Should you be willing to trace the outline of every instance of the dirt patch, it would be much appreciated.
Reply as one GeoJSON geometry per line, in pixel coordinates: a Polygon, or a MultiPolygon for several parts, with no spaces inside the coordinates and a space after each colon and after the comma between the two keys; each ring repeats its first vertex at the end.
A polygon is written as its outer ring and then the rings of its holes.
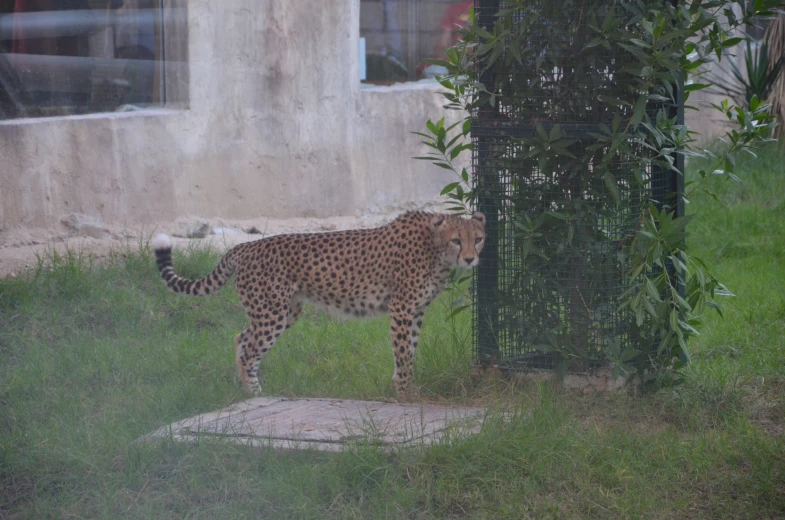
{"type": "Polygon", "coordinates": [[[775,380],[767,384],[765,390],[759,390],[759,394],[757,398],[751,400],[747,407],[751,410],[751,421],[762,429],[767,434],[773,436],[781,436],[785,435],[785,381],[775,380]]]}
{"type": "Polygon", "coordinates": [[[589,395],[611,393],[623,391],[627,392],[634,391],[636,387],[627,384],[627,378],[613,378],[610,366],[605,366],[594,369],[578,372],[569,372],[560,380],[555,371],[548,370],[534,371],[522,371],[504,370],[495,365],[486,367],[474,366],[471,375],[474,380],[493,379],[513,380],[525,386],[529,386],[546,383],[554,385],[564,390],[581,395],[589,395]]]}
{"type": "Polygon", "coordinates": [[[95,224],[88,229],[89,233],[74,226],[63,225],[56,229],[26,229],[22,228],[0,231],[0,278],[15,276],[35,266],[39,258],[45,257],[51,251],[62,253],[67,250],[88,254],[98,262],[106,259],[114,252],[138,249],[139,245],[147,243],[153,235],[161,232],[173,235],[175,247],[184,247],[190,244],[209,245],[219,250],[224,250],[240,243],[257,240],[266,236],[291,233],[321,232],[348,229],[373,227],[386,223],[396,217],[398,213],[366,215],[357,217],[278,219],[261,219],[250,221],[207,220],[207,232],[205,238],[187,238],[188,232],[195,222],[202,223],[206,220],[182,218],[168,225],[134,230],[95,224]]]}

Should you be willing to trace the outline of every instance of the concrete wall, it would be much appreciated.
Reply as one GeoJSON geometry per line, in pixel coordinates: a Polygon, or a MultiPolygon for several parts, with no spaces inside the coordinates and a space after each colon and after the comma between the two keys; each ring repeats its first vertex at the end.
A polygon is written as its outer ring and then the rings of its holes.
{"type": "Polygon", "coordinates": [[[719,104],[725,99],[732,103],[728,96],[709,92],[705,90],[695,92],[690,95],[687,105],[697,108],[699,110],[685,110],[685,122],[691,131],[696,132],[695,139],[698,146],[710,143],[716,137],[722,135],[731,128],[725,116],[719,111],[714,108],[711,104],[719,104]]]}
{"type": "Polygon", "coordinates": [[[246,220],[261,218],[325,217],[395,210],[434,202],[444,184],[453,180],[447,171],[410,158],[425,151],[412,130],[423,130],[425,120],[442,116],[442,99],[435,85],[361,88],[358,74],[359,0],[324,0],[317,2],[274,0],[262,4],[256,0],[180,0],[187,5],[187,71],[170,64],[172,74],[182,76],[182,95],[166,108],[133,112],[0,122],[0,232],[20,227],[59,230],[62,217],[75,212],[99,217],[106,225],[133,228],[162,224],[182,216],[246,220]]]}
{"type": "MultiPolygon", "coordinates": [[[[731,129],[727,119],[722,112],[714,108],[713,104],[719,105],[726,98],[732,105],[734,101],[718,89],[710,88],[691,93],[686,104],[698,110],[689,109],[685,110],[685,122],[692,131],[696,132],[695,138],[697,145],[706,144],[716,137],[724,134],[731,129]]],[[[718,79],[729,85],[734,85],[738,83],[731,74],[730,62],[734,61],[740,70],[744,70],[745,46],[739,45],[729,51],[730,55],[726,56],[719,62],[712,62],[703,69],[707,74],[693,79],[697,82],[710,83],[718,79]]]]}
{"type": "MultiPolygon", "coordinates": [[[[172,78],[169,107],[136,112],[0,122],[0,232],[23,228],[62,231],[61,219],[72,213],[92,215],[108,226],[136,229],[162,225],[184,216],[229,220],[345,216],[396,211],[433,202],[444,184],[453,180],[449,172],[410,158],[425,151],[411,131],[423,129],[425,120],[442,116],[442,99],[435,85],[412,84],[392,87],[361,87],[358,76],[359,0],[323,0],[319,2],[271,0],[263,6],[256,0],[164,0],[187,11],[186,27],[169,34],[170,57],[182,47],[183,62],[167,64],[167,76],[172,78]]],[[[707,138],[722,129],[711,114],[688,112],[688,122],[707,138]]],[[[693,95],[696,104],[703,93],[693,95]]]]}

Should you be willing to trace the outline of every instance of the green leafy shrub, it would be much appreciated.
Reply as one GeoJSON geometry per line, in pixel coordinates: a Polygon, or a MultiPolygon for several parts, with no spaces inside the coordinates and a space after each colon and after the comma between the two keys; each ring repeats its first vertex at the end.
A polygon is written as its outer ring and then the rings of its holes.
{"type": "Polygon", "coordinates": [[[697,334],[706,307],[720,309],[714,297],[730,293],[689,250],[686,239],[689,220],[682,213],[693,192],[708,191],[711,178],[739,179],[734,172],[737,154],[750,152],[768,137],[772,125],[767,106],[754,93],[742,107],[725,101],[715,106],[730,123],[720,152],[699,147],[683,119],[683,104],[692,92],[711,86],[701,81],[703,66],[743,41],[735,30],[754,17],[770,15],[778,0],[758,0],[754,3],[707,0],[674,5],[673,1],[603,1],[555,0],[545,3],[511,0],[497,10],[481,9],[462,33],[462,41],[447,51],[446,60],[434,60],[450,72],[440,80],[448,108],[467,112],[467,118],[447,128],[443,120],[428,121],[421,135],[431,152],[421,158],[456,173],[456,180],[442,190],[458,212],[477,206],[488,213],[498,247],[507,247],[506,257],[488,247],[493,265],[513,255],[521,260],[520,273],[502,283],[492,276],[485,283],[494,287],[493,302],[475,314],[475,327],[482,328],[486,313],[493,336],[556,356],[559,371],[610,361],[616,376],[634,372],[647,381],[673,382],[675,373],[689,360],[688,339],[697,334]],[[653,180],[657,172],[676,178],[677,191],[654,195],[653,180]],[[697,181],[684,182],[684,158],[702,158],[697,181]],[[473,150],[474,165],[494,164],[480,175],[463,167],[459,157],[465,150],[473,150]],[[605,327],[601,314],[621,316],[623,324],[605,327]],[[604,285],[624,287],[617,295],[602,290],[604,285]],[[495,140],[489,145],[484,133],[491,128],[495,140]],[[537,324],[525,320],[528,314],[540,317],[537,324]],[[614,229],[607,224],[615,218],[623,221],[614,229]]]}

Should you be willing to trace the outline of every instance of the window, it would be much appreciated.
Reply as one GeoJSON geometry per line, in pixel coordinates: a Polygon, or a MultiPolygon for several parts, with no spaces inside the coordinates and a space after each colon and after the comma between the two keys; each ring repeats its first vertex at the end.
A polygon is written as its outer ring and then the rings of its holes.
{"type": "Polygon", "coordinates": [[[444,50],[457,42],[457,30],[468,23],[470,10],[475,0],[361,0],[360,19],[360,35],[365,44],[365,77],[360,79],[368,83],[383,84],[432,78],[445,72],[442,68],[429,64],[426,60],[430,58],[444,58],[444,50]]]}
{"type": "Polygon", "coordinates": [[[127,111],[162,105],[165,101],[163,24],[164,14],[163,0],[0,0],[0,119],[55,116],[100,112],[127,111]]]}

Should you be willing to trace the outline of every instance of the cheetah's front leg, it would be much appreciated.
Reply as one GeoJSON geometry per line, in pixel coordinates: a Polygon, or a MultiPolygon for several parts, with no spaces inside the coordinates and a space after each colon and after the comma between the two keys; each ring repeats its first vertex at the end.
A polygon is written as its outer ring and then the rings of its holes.
{"type": "Polygon", "coordinates": [[[413,370],[414,347],[412,340],[412,325],[415,312],[402,307],[395,307],[391,304],[390,313],[391,337],[395,362],[395,370],[392,378],[395,385],[396,392],[398,399],[405,400],[407,397],[408,383],[413,379],[413,370]]]}
{"type": "Polygon", "coordinates": [[[411,352],[410,357],[413,365],[416,355],[416,350],[418,345],[419,337],[422,326],[422,322],[424,314],[424,310],[419,310],[414,313],[411,328],[411,352]]]}

